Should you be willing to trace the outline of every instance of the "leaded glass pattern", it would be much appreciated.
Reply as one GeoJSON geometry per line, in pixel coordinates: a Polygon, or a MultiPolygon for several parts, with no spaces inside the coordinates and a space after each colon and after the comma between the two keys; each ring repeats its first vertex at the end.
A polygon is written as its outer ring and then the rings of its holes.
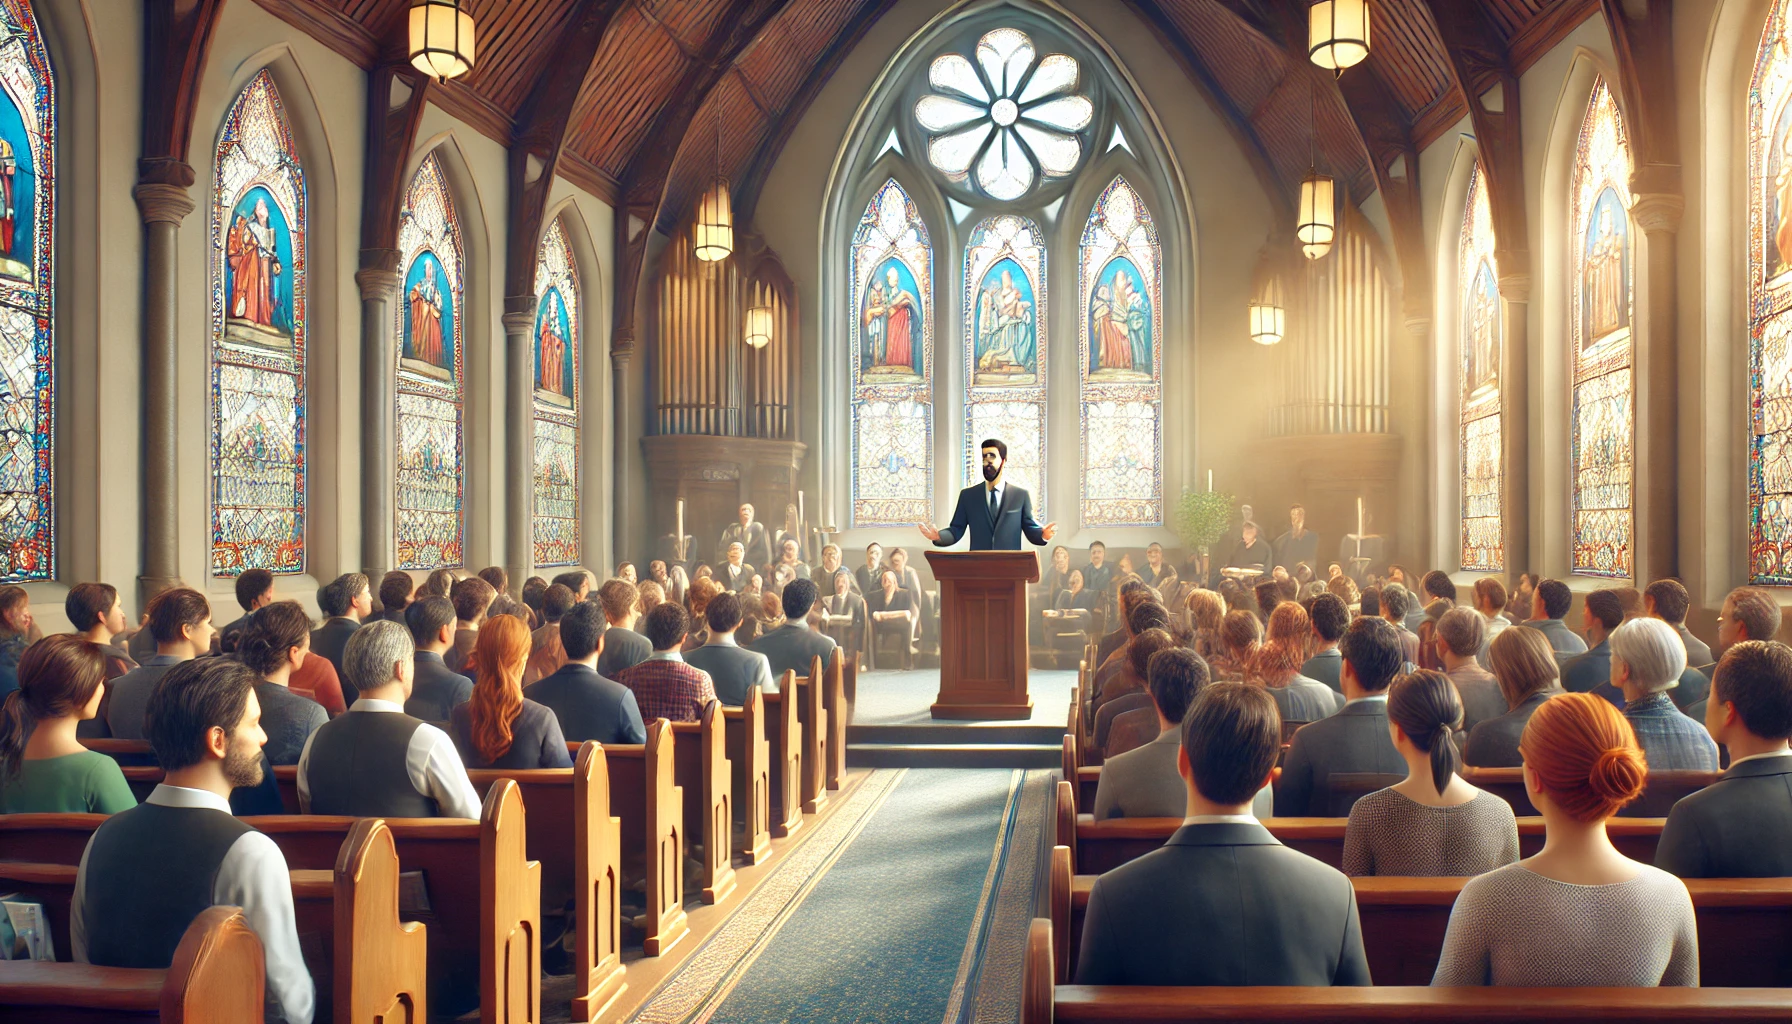
{"type": "Polygon", "coordinates": [[[234,577],[253,567],[288,574],[304,571],[306,510],[307,198],[305,178],[289,123],[270,71],[263,70],[244,88],[227,115],[219,135],[211,235],[212,427],[210,449],[213,470],[211,570],[215,576],[234,577]]]}
{"type": "Polygon", "coordinates": [[[1046,469],[1047,293],[1046,254],[1038,224],[1021,216],[1001,215],[982,220],[971,232],[964,256],[963,277],[965,400],[965,484],[981,482],[980,443],[987,438],[1001,439],[1009,448],[1003,477],[1032,494],[1035,512],[1042,522],[1046,514],[1046,469]]]}
{"type": "Polygon", "coordinates": [[[29,0],[0,0],[0,583],[50,579],[55,573],[54,490],[54,265],[56,105],[54,72],[29,0]]]}
{"type": "Polygon", "coordinates": [[[579,377],[582,360],[577,267],[562,221],[555,219],[548,227],[538,251],[534,289],[538,304],[533,336],[534,369],[533,508],[534,564],[547,568],[579,563],[580,463],[579,428],[579,377]]]}
{"type": "Polygon", "coordinates": [[[851,255],[852,379],[853,525],[904,525],[932,519],[932,377],[933,337],[932,252],[927,230],[912,199],[893,178],[880,187],[869,203],[854,234],[851,255]]]}
{"type": "Polygon", "coordinates": [[[1749,91],[1749,474],[1749,580],[1756,585],[1792,586],[1792,101],[1792,29],[1788,23],[1788,0],[1775,0],[1761,41],[1749,91]]]}
{"type": "Polygon", "coordinates": [[[1161,462],[1162,296],[1161,250],[1152,217],[1137,191],[1122,177],[1115,177],[1095,202],[1081,237],[1079,253],[1079,342],[1081,421],[1081,521],[1083,525],[1160,525],[1163,518],[1161,462]]]}
{"type": "Polygon", "coordinates": [[[1473,571],[1503,571],[1504,557],[1502,524],[1503,496],[1500,372],[1503,344],[1503,316],[1495,269],[1495,240],[1484,180],[1477,164],[1471,173],[1459,246],[1461,461],[1461,569],[1473,571]]]}
{"type": "Polygon", "coordinates": [[[407,189],[398,231],[402,285],[396,306],[397,370],[397,428],[396,535],[398,568],[426,570],[463,564],[463,453],[462,430],[464,343],[464,251],[461,228],[438,155],[432,152],[422,160],[407,189]]]}
{"type": "Polygon", "coordinates": [[[1628,218],[1631,160],[1622,118],[1606,81],[1597,80],[1580,132],[1571,195],[1573,285],[1572,290],[1572,570],[1579,574],[1616,578],[1632,577],[1633,527],[1632,509],[1634,449],[1632,378],[1633,270],[1628,218]]]}

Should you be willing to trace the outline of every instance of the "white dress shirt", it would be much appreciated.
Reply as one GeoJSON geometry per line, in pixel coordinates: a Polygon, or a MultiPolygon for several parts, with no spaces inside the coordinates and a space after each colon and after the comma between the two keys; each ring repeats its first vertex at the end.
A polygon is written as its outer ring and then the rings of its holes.
{"type": "MultiPolygon", "coordinates": [[[[482,802],[473,786],[451,738],[440,728],[424,722],[413,733],[406,751],[405,764],[408,778],[416,791],[435,800],[443,816],[479,820],[482,812],[482,802]]],[[[302,813],[311,813],[308,780],[308,764],[313,742],[317,734],[315,730],[307,739],[298,763],[297,788],[302,813]]],[[[403,714],[403,705],[394,702],[362,697],[348,709],[350,713],[384,713],[403,714]]]]}
{"type": "Polygon", "coordinates": [[[1185,817],[1183,824],[1188,825],[1219,824],[1259,824],[1259,819],[1253,815],[1242,815],[1221,814],[1217,815],[1195,815],[1185,817]]]}
{"type": "Polygon", "coordinates": [[[1780,749],[1733,759],[1730,764],[1731,769],[1740,763],[1771,757],[1779,757],[1792,756],[1792,749],[1780,749]]]}
{"type": "MultiPolygon", "coordinates": [[[[256,830],[244,833],[226,852],[213,885],[212,904],[241,907],[247,925],[259,937],[264,951],[269,1019],[282,1018],[288,1024],[310,1024],[314,1016],[315,989],[300,950],[289,870],[283,854],[272,839],[256,830]]],[[[230,815],[228,800],[208,791],[160,784],[144,802],[175,808],[213,809],[230,815]]],[[[87,856],[84,851],[69,914],[72,957],[77,962],[88,962],[86,929],[83,914],[87,856]]]]}
{"type": "Polygon", "coordinates": [[[1352,699],[1346,701],[1344,707],[1369,702],[1380,702],[1384,704],[1389,700],[1388,695],[1385,691],[1381,693],[1375,694],[1352,699]]]}

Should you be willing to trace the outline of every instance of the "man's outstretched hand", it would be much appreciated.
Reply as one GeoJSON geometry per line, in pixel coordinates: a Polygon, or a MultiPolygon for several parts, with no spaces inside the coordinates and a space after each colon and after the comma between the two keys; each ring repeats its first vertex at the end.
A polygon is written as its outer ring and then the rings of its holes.
{"type": "Polygon", "coordinates": [[[1053,537],[1057,528],[1057,524],[1053,522],[1045,525],[1041,531],[1041,535],[1044,540],[1049,542],[1053,537]]]}
{"type": "Polygon", "coordinates": [[[937,543],[940,537],[940,531],[935,527],[930,524],[924,523],[916,524],[921,533],[928,541],[937,543]]]}

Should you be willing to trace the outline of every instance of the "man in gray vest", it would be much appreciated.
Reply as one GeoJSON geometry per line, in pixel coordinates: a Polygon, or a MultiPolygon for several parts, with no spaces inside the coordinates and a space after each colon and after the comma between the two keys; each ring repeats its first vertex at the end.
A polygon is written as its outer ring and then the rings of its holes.
{"type": "Polygon", "coordinates": [[[404,713],[414,677],[414,646],[407,628],[383,619],[358,629],[342,652],[345,676],[361,694],[346,713],[318,728],[309,738],[298,763],[297,788],[303,813],[393,818],[449,817],[479,819],[481,804],[450,737],[443,730],[404,713]]]}
{"type": "Polygon", "coordinates": [[[231,814],[229,798],[233,788],[259,785],[264,773],[256,673],[234,659],[202,658],[175,665],[156,686],[146,713],[148,737],[165,777],[141,806],[111,816],[94,832],[81,859],[69,915],[72,959],[101,966],[168,969],[185,930],[199,914],[215,905],[239,906],[261,943],[265,960],[266,1020],[311,1024],[316,992],[300,951],[289,870],[276,843],[231,814]]]}

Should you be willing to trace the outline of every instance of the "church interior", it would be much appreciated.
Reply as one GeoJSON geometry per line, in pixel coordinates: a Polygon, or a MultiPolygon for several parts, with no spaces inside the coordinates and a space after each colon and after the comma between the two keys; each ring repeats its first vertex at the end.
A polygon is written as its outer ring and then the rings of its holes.
{"type": "Polygon", "coordinates": [[[1792,0],[0,0],[0,1019],[34,1022],[895,1022],[1792,1020],[1792,636],[1792,138],[1792,0]]]}

